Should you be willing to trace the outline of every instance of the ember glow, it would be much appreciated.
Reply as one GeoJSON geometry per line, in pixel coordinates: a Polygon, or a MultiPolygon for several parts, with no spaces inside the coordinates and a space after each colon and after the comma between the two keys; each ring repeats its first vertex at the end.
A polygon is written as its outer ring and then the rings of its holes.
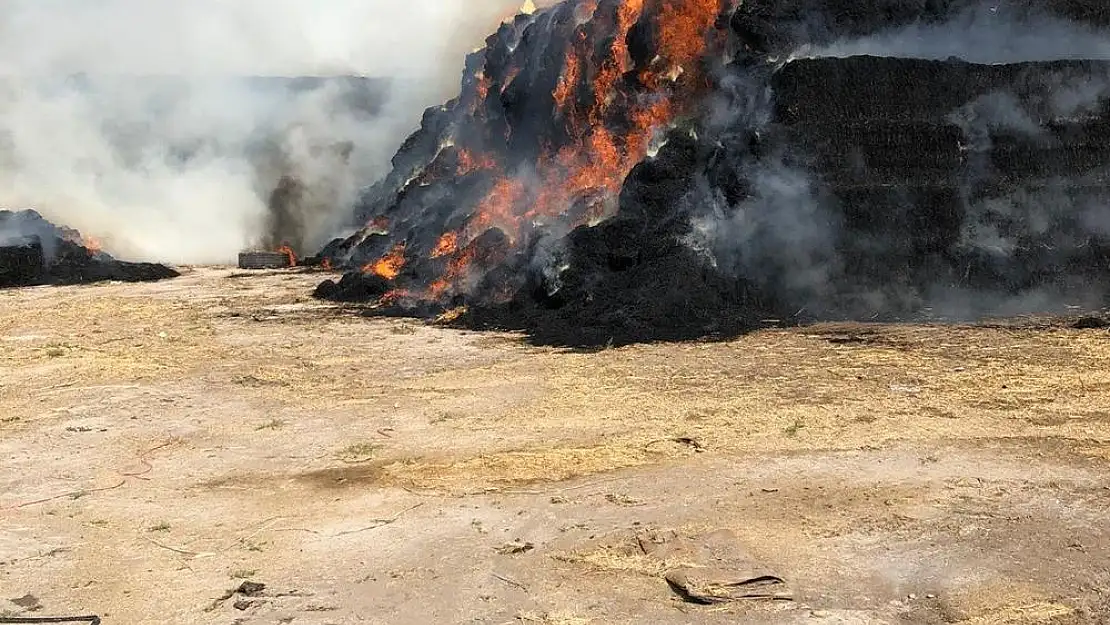
{"type": "Polygon", "coordinates": [[[385,235],[391,247],[362,258],[363,270],[394,281],[406,265],[414,268],[398,286],[430,301],[467,290],[489,267],[474,269],[472,243],[494,228],[506,236],[498,242],[507,252],[525,247],[536,228],[558,224],[569,229],[612,216],[624,180],[635,165],[647,158],[654,140],[689,112],[709,87],[703,59],[724,40],[715,24],[727,8],[725,0],[568,0],[550,9],[506,23],[489,41],[489,48],[470,57],[459,97],[448,104],[407,143],[438,139],[426,160],[395,169],[392,191],[387,187],[362,236],[385,235]],[[544,57],[520,43],[529,29],[550,29],[544,57]],[[435,196],[455,217],[432,221],[425,218],[439,210],[424,205],[421,198],[435,196]],[[655,47],[634,59],[631,43],[634,37],[655,47]],[[437,223],[452,223],[452,227],[434,231],[437,223]]]}
{"type": "Polygon", "coordinates": [[[465,149],[460,149],[458,153],[458,175],[465,175],[475,171],[484,170],[489,170],[495,168],[496,164],[491,156],[487,154],[475,154],[465,149]]]}

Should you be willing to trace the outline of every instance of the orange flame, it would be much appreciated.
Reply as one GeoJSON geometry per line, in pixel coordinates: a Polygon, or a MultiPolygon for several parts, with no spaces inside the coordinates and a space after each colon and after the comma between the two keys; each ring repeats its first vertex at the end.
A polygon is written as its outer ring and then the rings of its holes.
{"type": "Polygon", "coordinates": [[[404,255],[406,247],[404,243],[400,243],[395,246],[387,255],[375,262],[365,265],[362,269],[363,273],[372,273],[386,279],[391,280],[396,278],[400,273],[405,264],[405,260],[404,255]]]}
{"type": "Polygon", "coordinates": [[[590,114],[591,125],[602,124],[601,113],[606,111],[614,95],[614,87],[623,73],[627,72],[631,61],[627,44],[627,35],[642,13],[644,0],[625,0],[618,10],[618,23],[608,57],[603,63],[594,81],[595,105],[590,114]]]}
{"type": "Polygon", "coordinates": [[[469,245],[456,253],[455,257],[450,260],[443,276],[428,288],[428,294],[431,299],[439,299],[457,285],[460,280],[466,276],[470,267],[478,256],[478,251],[475,245],[469,245]]]}
{"type": "Polygon", "coordinates": [[[492,169],[496,167],[496,163],[492,157],[486,154],[482,154],[476,155],[470,151],[465,149],[458,150],[458,166],[457,173],[460,175],[465,175],[474,171],[492,169]]]}
{"type": "Polygon", "coordinates": [[[456,252],[458,248],[458,233],[454,232],[448,232],[441,236],[431,254],[431,258],[438,258],[452,254],[456,252]]]}
{"type": "Polygon", "coordinates": [[[277,251],[278,252],[286,255],[288,259],[288,267],[296,267],[298,263],[297,255],[291,247],[287,244],[283,244],[277,251]]]}
{"type": "MultiPolygon", "coordinates": [[[[514,211],[520,202],[525,196],[526,192],[523,182],[510,178],[500,178],[489,193],[479,205],[467,226],[468,239],[473,239],[492,227],[500,226],[505,227],[516,225],[520,222],[514,211]]],[[[515,240],[516,233],[514,228],[505,232],[511,240],[515,240]]]]}
{"type": "Polygon", "coordinates": [[[436,280],[428,287],[428,298],[434,300],[439,300],[452,288],[452,282],[447,276],[436,280]]]}
{"type": "Polygon", "coordinates": [[[708,37],[721,9],[720,0],[663,0],[656,18],[657,47],[657,62],[653,64],[653,68],[642,72],[640,78],[645,84],[654,89],[658,89],[664,75],[672,74],[679,69],[683,75],[688,72],[698,73],[699,68],[691,67],[704,53],[708,37]]]}
{"type": "Polygon", "coordinates": [[[81,243],[92,255],[97,255],[101,253],[103,249],[103,247],[99,239],[89,236],[83,236],[81,243]]]}
{"type": "Polygon", "coordinates": [[[704,54],[707,35],[711,30],[721,10],[721,0],[664,0],[658,16],[659,30],[658,28],[659,55],[673,64],[684,67],[693,62],[704,54]]]}
{"type": "MultiPolygon", "coordinates": [[[[469,244],[492,227],[500,228],[514,245],[531,222],[563,216],[580,201],[586,201],[585,212],[574,217],[576,226],[611,209],[630,170],[647,156],[653,137],[686,111],[709,81],[701,61],[710,43],[719,44],[722,34],[713,29],[727,3],[722,0],[619,0],[614,21],[603,34],[607,43],[599,59],[591,35],[599,25],[613,19],[601,16],[597,0],[583,0],[579,6],[581,21],[569,43],[551,94],[557,118],[570,136],[570,142],[543,151],[535,165],[535,177],[525,181],[500,170],[500,160],[489,154],[458,149],[458,173],[462,175],[479,170],[498,172],[494,182],[461,231],[443,234],[431,252],[431,258],[451,257],[442,274],[426,289],[426,295],[437,300],[459,288],[478,252],[469,244]],[[635,24],[650,18],[650,25],[656,45],[655,57],[647,67],[634,68],[627,38],[635,24]],[[625,81],[625,76],[638,69],[638,80],[625,81]],[[586,100],[587,86],[592,98],[586,100]]],[[[493,80],[484,71],[477,74],[463,96],[469,111],[483,115],[485,99],[495,92],[493,80]]],[[[402,246],[365,270],[390,278],[396,276],[404,262],[402,246]]],[[[520,67],[508,68],[497,84],[502,93],[520,71],[520,67]]]]}
{"type": "MultiPolygon", "coordinates": [[[[581,74],[581,65],[577,54],[571,54],[565,59],[563,69],[556,86],[553,96],[557,108],[569,116],[573,116],[573,110],[568,110],[568,105],[573,105],[572,95],[578,87],[581,74]]],[[[576,46],[582,46],[586,44],[585,32],[579,31],[576,46]]]]}

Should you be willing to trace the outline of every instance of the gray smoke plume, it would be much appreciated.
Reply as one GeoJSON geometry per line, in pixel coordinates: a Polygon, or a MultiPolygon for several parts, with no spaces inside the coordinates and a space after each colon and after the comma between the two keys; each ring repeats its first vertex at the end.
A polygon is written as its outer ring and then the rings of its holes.
{"type": "Polygon", "coordinates": [[[6,0],[0,7],[0,207],[35,207],[48,218],[101,239],[107,249],[120,257],[180,263],[225,263],[246,246],[272,246],[284,238],[308,252],[335,233],[359,190],[384,173],[400,140],[418,124],[423,109],[456,93],[464,56],[520,5],[518,0],[264,0],[172,2],[168,0],[6,0]],[[324,77],[319,80],[289,80],[297,76],[324,77]]]}
{"type": "Polygon", "coordinates": [[[819,57],[842,57],[864,55],[941,60],[954,57],[970,62],[987,64],[1078,59],[1110,60],[1110,42],[1105,33],[1089,26],[1045,14],[1018,13],[1006,2],[990,1],[961,12],[943,23],[917,23],[864,37],[837,41],[829,45],[813,47],[804,46],[792,54],[792,58],[819,57]]]}

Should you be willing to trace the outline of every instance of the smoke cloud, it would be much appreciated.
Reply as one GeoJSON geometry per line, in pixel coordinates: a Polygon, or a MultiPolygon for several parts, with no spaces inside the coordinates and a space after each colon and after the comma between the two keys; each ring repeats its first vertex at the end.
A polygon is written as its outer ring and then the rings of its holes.
{"type": "Polygon", "coordinates": [[[983,64],[1083,59],[1110,60],[1110,40],[1105,33],[1093,27],[1045,14],[1032,13],[1003,2],[985,2],[974,8],[963,11],[942,23],[917,23],[864,37],[838,41],[826,46],[803,46],[792,57],[841,57],[864,55],[943,60],[950,57],[983,64]]]}
{"type": "Polygon", "coordinates": [[[419,122],[423,109],[456,94],[464,56],[521,4],[516,0],[260,0],[172,2],[168,0],[8,0],[0,6],[0,207],[37,209],[47,218],[101,239],[107,250],[121,257],[177,263],[226,263],[245,247],[274,245],[277,239],[287,239],[309,252],[341,228],[360,189],[384,174],[397,145],[419,122]],[[326,77],[315,81],[289,80],[300,76],[326,77]]]}

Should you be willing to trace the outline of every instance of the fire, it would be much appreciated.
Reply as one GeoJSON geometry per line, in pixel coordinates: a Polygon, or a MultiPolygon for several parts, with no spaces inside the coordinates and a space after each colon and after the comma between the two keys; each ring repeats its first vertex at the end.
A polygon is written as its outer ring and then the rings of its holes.
{"type": "Polygon", "coordinates": [[[297,255],[291,247],[287,244],[283,244],[276,252],[284,254],[288,257],[288,267],[296,267],[298,263],[297,255]]]}
{"type": "Polygon", "coordinates": [[[496,163],[489,154],[477,154],[465,149],[458,150],[458,166],[457,171],[458,175],[465,175],[474,171],[495,169],[496,163]]]}
{"type": "Polygon", "coordinates": [[[96,255],[100,254],[103,250],[103,247],[99,239],[89,236],[84,236],[82,239],[82,244],[91,254],[96,255]]]}
{"type": "Polygon", "coordinates": [[[490,79],[482,73],[476,86],[478,97],[480,101],[485,101],[488,96],[491,83],[490,79]]]}
{"type": "MultiPolygon", "coordinates": [[[[564,65],[554,92],[553,97],[557,108],[573,118],[574,111],[567,106],[573,104],[572,94],[577,89],[581,74],[581,66],[577,54],[572,54],[565,59],[564,65]]],[[[575,45],[584,47],[586,43],[585,33],[580,31],[575,45]]]]}
{"type": "Polygon", "coordinates": [[[441,236],[431,254],[431,258],[438,258],[453,254],[458,250],[458,233],[454,232],[449,232],[441,236]]]}
{"type": "Polygon", "coordinates": [[[673,64],[684,67],[700,58],[705,52],[706,36],[711,30],[721,10],[721,0],[664,0],[658,16],[659,55],[673,64]]]}
{"type": "Polygon", "coordinates": [[[332,271],[333,267],[331,260],[327,258],[324,258],[321,263],[321,267],[326,271],[332,271]]]}
{"type": "Polygon", "coordinates": [[[617,29],[614,34],[608,57],[603,64],[594,81],[595,105],[590,114],[591,125],[603,123],[601,115],[607,109],[618,79],[629,69],[630,61],[627,43],[627,37],[630,30],[642,13],[644,0],[625,0],[619,8],[617,29]]]}
{"type": "MultiPolygon", "coordinates": [[[[648,156],[653,139],[687,113],[710,82],[703,63],[710,45],[720,45],[727,31],[716,26],[729,1],[716,0],[578,0],[576,22],[564,26],[563,58],[547,58],[535,68],[537,54],[513,54],[524,42],[490,50],[485,65],[464,79],[453,122],[439,145],[456,145],[458,177],[481,171],[490,177],[488,190],[471,205],[459,206],[460,214],[470,213],[467,223],[457,231],[440,233],[429,257],[448,259],[447,263],[430,264],[441,273],[425,277],[423,295],[436,300],[457,291],[471,278],[478,252],[471,244],[493,227],[502,230],[510,247],[523,244],[531,225],[561,221],[571,228],[612,214],[623,183],[634,167],[648,156]],[[531,108],[513,109],[497,100],[514,80],[528,79],[528,90],[542,79],[550,81],[551,131],[532,140],[512,134],[533,127],[516,122],[514,116],[531,108]],[[651,35],[641,40],[655,43],[653,54],[633,56],[628,39],[634,28],[646,28],[651,35]]],[[[399,242],[387,256],[363,268],[365,272],[396,279],[405,263],[405,242],[399,242]]],[[[543,106],[541,96],[522,90],[512,101],[523,107],[543,106]]],[[[389,223],[376,220],[369,227],[387,235],[389,223]]]]}
{"type": "Polygon", "coordinates": [[[452,282],[447,278],[439,278],[429,286],[427,293],[429,299],[434,300],[438,300],[451,290],[452,282]]]}
{"type": "Polygon", "coordinates": [[[721,9],[721,0],[663,0],[656,18],[656,29],[658,44],[656,62],[653,67],[642,72],[639,78],[652,89],[658,89],[664,77],[672,78],[698,68],[690,68],[705,52],[707,34],[711,31],[721,9]]]}
{"type": "Polygon", "coordinates": [[[362,269],[363,273],[372,273],[386,279],[392,280],[396,278],[400,273],[405,264],[405,260],[404,256],[406,248],[405,243],[400,243],[395,246],[387,255],[375,262],[367,264],[362,269]]]}
{"type": "MultiPolygon", "coordinates": [[[[513,226],[519,224],[519,218],[514,211],[527,193],[524,184],[520,180],[504,177],[497,180],[493,188],[477,208],[467,227],[468,238],[473,239],[492,227],[503,227],[513,226]]],[[[511,239],[515,239],[516,233],[511,230],[505,230],[511,239]]]]}
{"type": "Polygon", "coordinates": [[[478,256],[477,246],[469,245],[458,252],[449,262],[443,277],[435,281],[428,289],[428,294],[431,299],[440,299],[452,289],[462,279],[466,277],[470,268],[478,256]]]}

